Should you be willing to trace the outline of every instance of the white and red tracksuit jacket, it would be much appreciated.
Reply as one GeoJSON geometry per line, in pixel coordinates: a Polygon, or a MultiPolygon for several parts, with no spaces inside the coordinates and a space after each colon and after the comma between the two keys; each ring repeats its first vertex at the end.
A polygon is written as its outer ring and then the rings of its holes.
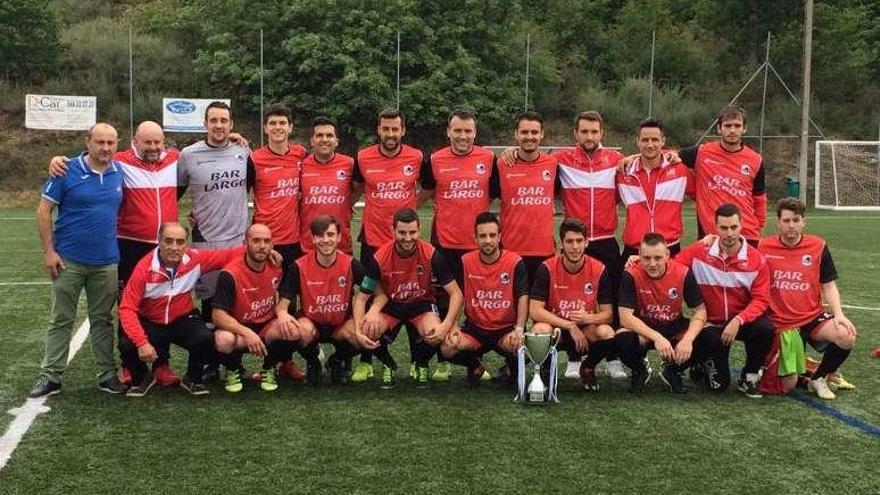
{"type": "Polygon", "coordinates": [[[558,159],[558,180],[560,185],[559,194],[562,201],[566,218],[576,218],[584,222],[587,228],[588,239],[592,241],[614,237],[618,225],[616,176],[617,166],[623,156],[620,152],[609,148],[600,147],[590,154],[586,153],[579,145],[575,147],[554,152],[553,156],[558,159]]]}
{"type": "Polygon", "coordinates": [[[669,246],[678,243],[683,233],[682,206],[689,185],[688,170],[683,163],[670,163],[664,158],[659,167],[649,170],[641,166],[641,160],[637,158],[624,173],[618,173],[616,181],[619,195],[627,210],[623,238],[624,246],[637,249],[646,233],[655,232],[662,234],[669,246]]]}
{"type": "Polygon", "coordinates": [[[139,320],[139,316],[158,324],[167,325],[188,314],[194,310],[191,293],[201,275],[206,272],[222,269],[227,263],[244,254],[244,246],[214,250],[186,249],[182,258],[172,276],[160,262],[158,248],[154,250],[139,261],[125,287],[119,310],[119,317],[123,330],[132,342],[138,347],[148,343],[148,338],[139,320]]]}
{"type": "Polygon", "coordinates": [[[163,223],[178,221],[177,190],[177,171],[178,151],[163,152],[158,161],[154,163],[144,161],[133,148],[126,151],[118,152],[114,157],[120,166],[123,173],[123,199],[118,212],[117,234],[119,238],[154,244],[158,243],[158,231],[163,223]]]}
{"type": "Polygon", "coordinates": [[[690,267],[704,297],[709,323],[724,325],[735,317],[743,324],[748,324],[757,319],[768,310],[770,298],[770,270],[763,255],[741,238],[742,248],[733,256],[723,257],[718,240],[708,246],[700,242],[696,242],[680,252],[674,259],[690,267]]]}

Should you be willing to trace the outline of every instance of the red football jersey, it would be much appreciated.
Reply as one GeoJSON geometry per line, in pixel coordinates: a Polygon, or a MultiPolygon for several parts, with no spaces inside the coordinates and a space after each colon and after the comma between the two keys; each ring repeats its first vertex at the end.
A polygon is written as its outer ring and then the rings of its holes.
{"type": "MultiPolygon", "coordinates": [[[[385,244],[378,249],[374,255],[375,261],[380,273],[379,281],[383,290],[393,302],[399,303],[422,302],[435,302],[435,293],[432,286],[433,260],[435,250],[432,245],[419,239],[415,251],[411,256],[404,258],[396,252],[394,240],[385,244]]],[[[366,267],[370,276],[370,268],[366,267]]]]}
{"type": "Polygon", "coordinates": [[[374,145],[359,151],[357,159],[357,165],[364,182],[365,194],[365,204],[361,234],[367,245],[375,248],[393,240],[392,218],[395,212],[403,208],[416,208],[416,196],[417,184],[420,177],[423,155],[421,151],[407,145],[402,145],[400,152],[395,157],[387,157],[381,154],[379,145],[374,145]]]}
{"type": "Polygon", "coordinates": [[[352,157],[336,153],[330,161],[321,164],[312,154],[302,161],[301,184],[302,197],[300,205],[300,242],[303,250],[308,251],[314,248],[310,226],[311,222],[321,214],[332,214],[341,224],[339,250],[351,254],[352,246],[350,227],[352,207],[351,196],[354,161],[352,157]]]}
{"type": "Polygon", "coordinates": [[[351,256],[342,252],[338,252],[335,262],[330,267],[324,267],[318,263],[316,255],[308,254],[296,260],[298,272],[298,292],[300,299],[301,316],[305,317],[317,325],[339,326],[351,317],[351,301],[354,285],[361,282],[356,277],[352,265],[353,260],[351,256]]]}
{"type": "Polygon", "coordinates": [[[682,206],[688,186],[688,170],[682,163],[671,164],[664,159],[660,166],[649,170],[641,166],[641,161],[637,158],[626,172],[617,174],[617,185],[619,194],[627,210],[623,238],[626,247],[637,248],[646,233],[657,232],[663,235],[669,245],[678,243],[683,233],[682,206]]]}
{"type": "Polygon", "coordinates": [[[499,168],[499,181],[501,196],[502,243],[504,247],[524,256],[552,256],[556,249],[553,235],[554,215],[554,191],[557,169],[557,159],[543,153],[535,161],[529,162],[517,159],[512,166],[499,168]]]}
{"type": "Polygon", "coordinates": [[[779,331],[795,328],[810,322],[824,312],[822,303],[821,262],[825,243],[821,238],[811,235],[803,235],[801,241],[795,246],[789,247],[782,243],[777,236],[764,237],[757,248],[764,256],[770,269],[770,306],[769,317],[779,331]]]}
{"type": "Polygon", "coordinates": [[[560,198],[563,205],[565,218],[576,218],[584,222],[587,227],[588,237],[590,241],[614,237],[618,225],[616,180],[617,164],[623,157],[622,153],[602,146],[589,155],[579,145],[573,148],[555,151],[553,155],[559,160],[558,171],[560,186],[560,198]]]}
{"type": "Polygon", "coordinates": [[[229,314],[243,325],[260,325],[272,320],[275,316],[276,293],[281,281],[282,270],[280,266],[274,266],[267,263],[262,271],[258,272],[253,270],[246,264],[245,257],[242,256],[223,267],[223,271],[231,275],[235,285],[234,303],[229,314]]]}
{"type": "Polygon", "coordinates": [[[462,256],[464,280],[464,310],[467,321],[482,329],[491,330],[501,330],[515,325],[517,318],[517,304],[519,296],[515,293],[515,268],[522,258],[512,251],[502,250],[499,259],[490,265],[481,260],[479,251],[475,250],[462,256]]]}
{"type": "Polygon", "coordinates": [[[668,325],[683,317],[682,309],[685,296],[685,281],[688,271],[687,267],[670,259],[667,265],[666,273],[659,279],[652,279],[640,263],[626,270],[632,276],[636,292],[634,313],[637,317],[654,329],[668,325]]]}
{"type": "Polygon", "coordinates": [[[547,268],[550,275],[550,282],[548,296],[545,307],[558,316],[568,320],[569,312],[580,309],[597,313],[599,304],[598,299],[600,287],[600,280],[605,269],[604,264],[594,258],[586,257],[582,267],[577,273],[572,273],[565,269],[562,255],[558,255],[542,262],[547,268]]]}
{"type": "Polygon", "coordinates": [[[476,146],[466,155],[457,155],[452,152],[451,147],[446,147],[432,154],[430,158],[431,173],[435,183],[433,200],[434,208],[434,231],[440,245],[446,248],[468,250],[477,248],[474,236],[474,224],[477,214],[488,210],[490,201],[489,186],[494,158],[494,154],[489,150],[476,146]]]}
{"type": "Polygon", "coordinates": [[[301,145],[291,145],[286,153],[280,156],[265,146],[251,153],[250,157],[254,170],[254,186],[253,190],[254,204],[253,223],[261,223],[270,227],[274,244],[294,244],[300,241],[299,212],[300,177],[301,164],[307,153],[301,145]]]}

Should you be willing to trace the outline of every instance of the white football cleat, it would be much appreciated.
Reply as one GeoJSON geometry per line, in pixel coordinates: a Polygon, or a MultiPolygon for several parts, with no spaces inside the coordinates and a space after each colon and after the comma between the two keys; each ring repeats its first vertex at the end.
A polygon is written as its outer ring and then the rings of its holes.
{"type": "Polygon", "coordinates": [[[612,361],[608,361],[606,367],[608,375],[613,379],[627,379],[627,374],[620,360],[617,359],[612,361]]]}
{"type": "Polygon", "coordinates": [[[579,360],[576,361],[570,360],[567,365],[565,372],[565,377],[572,379],[580,379],[580,371],[581,361],[579,360]]]}

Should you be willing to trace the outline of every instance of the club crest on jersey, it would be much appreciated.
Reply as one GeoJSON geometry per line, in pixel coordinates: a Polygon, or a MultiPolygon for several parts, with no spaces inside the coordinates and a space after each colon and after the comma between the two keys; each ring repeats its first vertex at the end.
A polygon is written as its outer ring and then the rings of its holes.
{"type": "Polygon", "coordinates": [[[542,176],[543,180],[548,181],[552,180],[551,173],[549,170],[545,170],[543,171],[542,172],[542,176]]]}
{"type": "Polygon", "coordinates": [[[280,281],[278,277],[273,277],[271,281],[272,287],[277,289],[279,287],[280,283],[280,281]]]}
{"type": "Polygon", "coordinates": [[[673,287],[668,289],[667,294],[668,298],[672,300],[674,300],[678,298],[678,292],[677,288],[673,287]]]}
{"type": "Polygon", "coordinates": [[[424,274],[424,268],[422,264],[418,264],[416,267],[417,276],[418,275],[420,276],[424,274]]]}
{"type": "Polygon", "coordinates": [[[412,176],[414,173],[414,168],[412,165],[408,164],[403,166],[403,174],[406,176],[412,176]]]}
{"type": "Polygon", "coordinates": [[[593,284],[591,282],[587,282],[584,286],[584,293],[587,294],[592,294],[594,290],[593,284]]]}
{"type": "Polygon", "coordinates": [[[339,180],[345,180],[347,177],[346,172],[343,170],[338,170],[336,174],[336,178],[339,180]]]}
{"type": "Polygon", "coordinates": [[[749,164],[742,164],[741,166],[741,170],[740,170],[742,175],[750,175],[751,171],[751,168],[749,164]]]}
{"type": "Polygon", "coordinates": [[[484,163],[480,162],[481,163],[477,163],[475,167],[478,174],[485,174],[486,170],[486,166],[484,163]]]}
{"type": "Polygon", "coordinates": [[[234,155],[234,159],[239,162],[243,162],[245,161],[245,157],[243,153],[237,153],[234,155]]]}
{"type": "Polygon", "coordinates": [[[802,257],[801,262],[804,266],[811,266],[813,262],[813,258],[812,255],[808,254],[804,254],[802,257]]]}
{"type": "Polygon", "coordinates": [[[347,280],[345,276],[341,276],[339,277],[338,278],[338,285],[341,287],[345,287],[347,280]]]}
{"type": "Polygon", "coordinates": [[[500,283],[503,284],[509,284],[510,282],[510,276],[508,272],[502,272],[500,275],[500,283]]]}

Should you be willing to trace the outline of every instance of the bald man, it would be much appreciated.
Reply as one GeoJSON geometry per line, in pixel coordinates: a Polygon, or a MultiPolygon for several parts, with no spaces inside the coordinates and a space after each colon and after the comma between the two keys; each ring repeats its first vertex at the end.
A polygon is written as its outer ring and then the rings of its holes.
{"type": "MultiPolygon", "coordinates": [[[[154,121],[144,121],[137,128],[129,150],[117,152],[113,158],[120,168],[123,179],[123,198],[118,213],[116,234],[120,259],[118,266],[118,284],[121,299],[122,291],[138,261],[158,246],[160,225],[178,220],[177,192],[177,171],[178,151],[165,149],[163,128],[154,121]]],[[[169,369],[166,355],[154,363],[154,372],[159,383],[166,386],[175,384],[179,378],[169,369]]],[[[59,177],[67,171],[67,157],[57,156],[50,161],[49,172],[50,177],[59,177]]],[[[129,382],[128,373],[124,373],[123,381],[129,382]]]]}
{"type": "Polygon", "coordinates": [[[53,300],[41,375],[29,393],[32,398],[49,396],[61,392],[61,377],[66,367],[79,295],[85,288],[91,345],[98,371],[98,388],[106,393],[119,394],[127,390],[117,377],[113,351],[112,311],[117,291],[117,267],[119,252],[116,241],[117,212],[122,201],[123,176],[120,165],[113,160],[118,144],[117,130],[105,123],[98,123],[90,129],[85,139],[86,150],[70,161],[68,171],[62,176],[49,179],[43,188],[36,215],[44,256],[44,264],[52,283],[53,300]],[[59,212],[53,226],[52,215],[57,206],[59,212]]]}

